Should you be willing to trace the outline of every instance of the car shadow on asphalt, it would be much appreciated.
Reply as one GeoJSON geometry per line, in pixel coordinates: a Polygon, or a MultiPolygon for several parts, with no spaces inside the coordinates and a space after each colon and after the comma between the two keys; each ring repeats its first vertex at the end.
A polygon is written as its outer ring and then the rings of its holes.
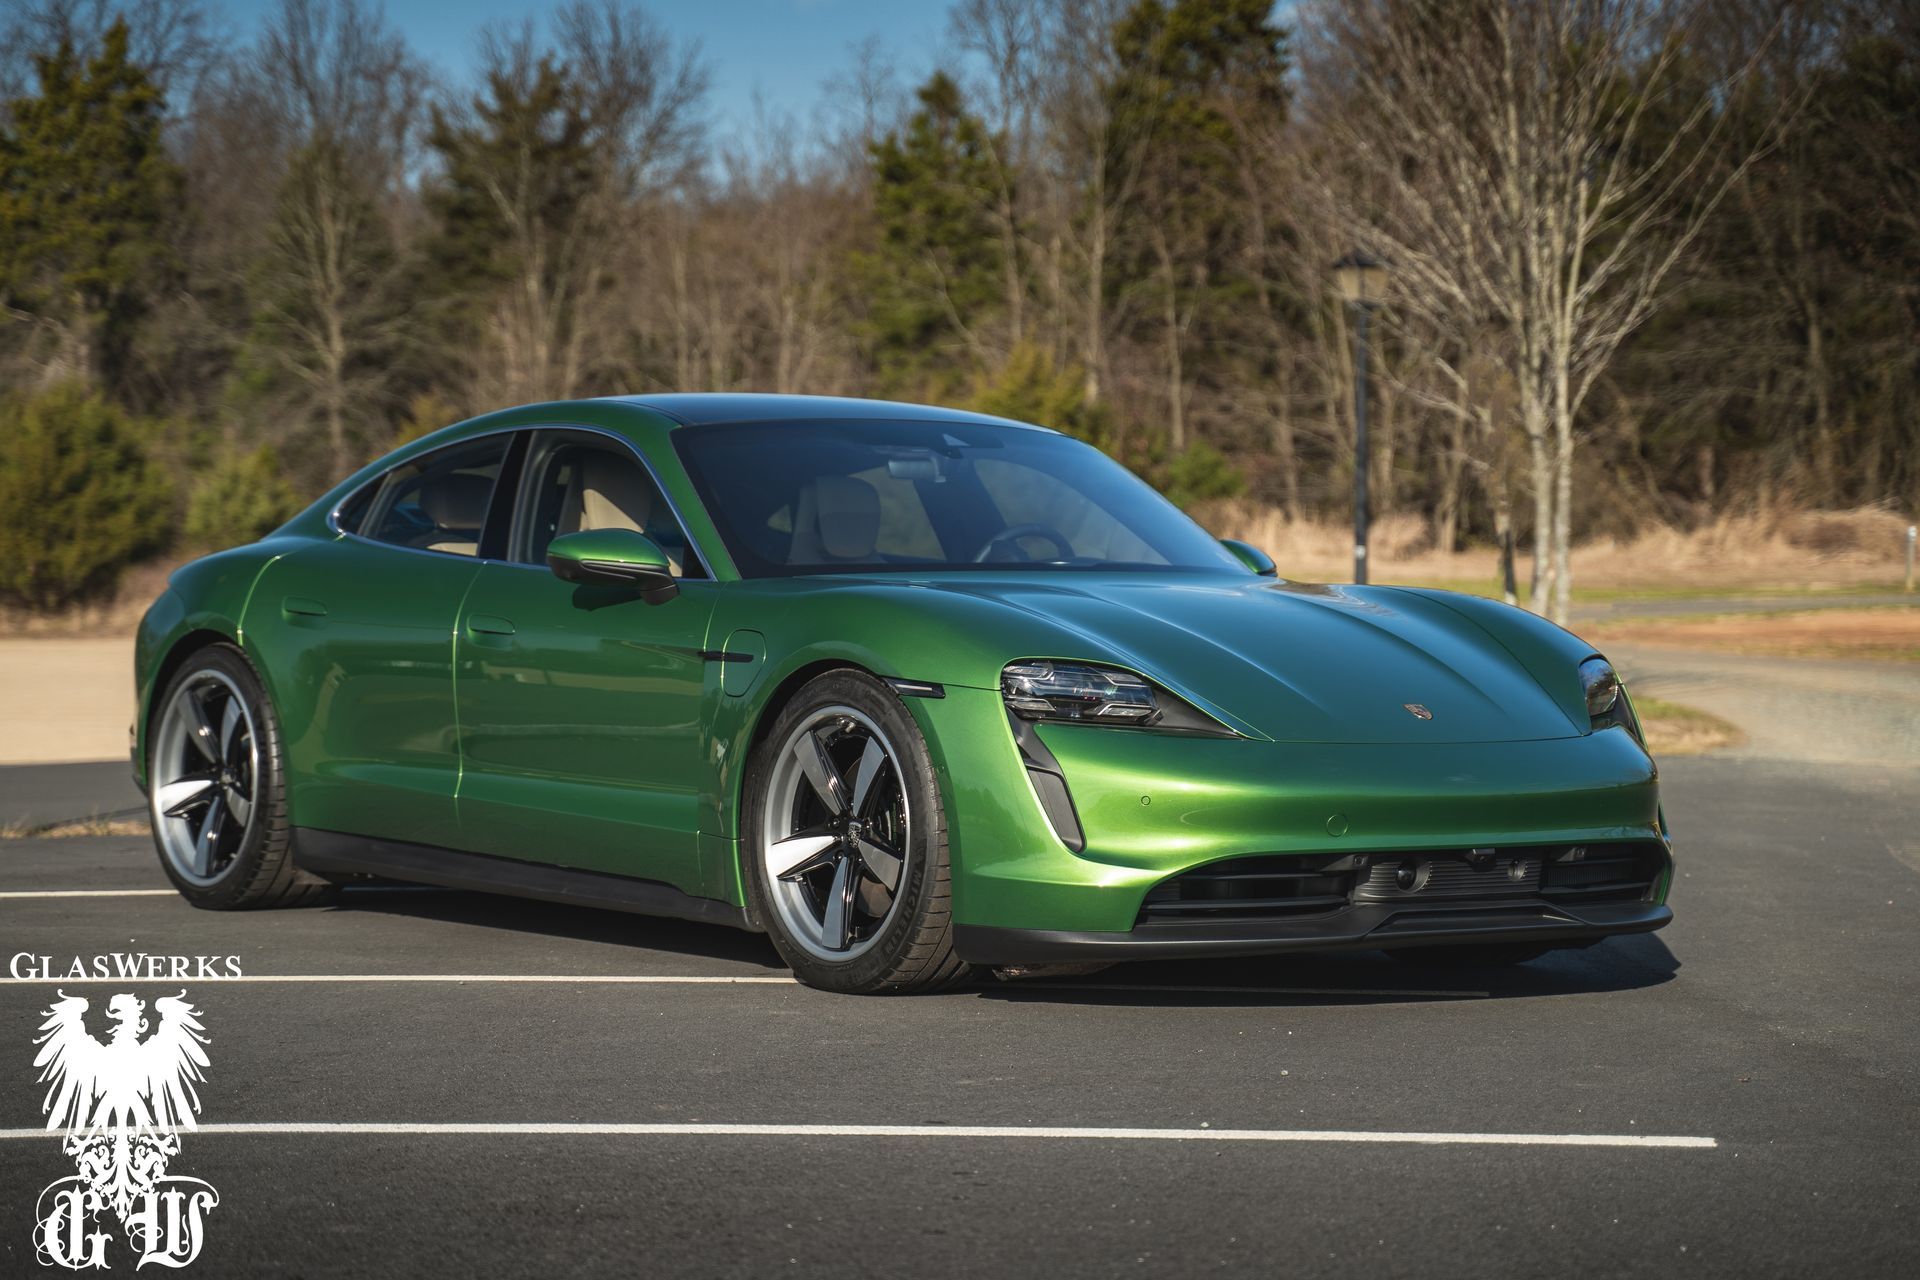
{"type": "Polygon", "coordinates": [[[724,926],[575,905],[427,887],[385,887],[347,890],[326,910],[426,919],[522,934],[625,947],[637,953],[656,952],[749,964],[777,972],[785,968],[766,936],[724,926]]]}
{"type": "MultiPolygon", "coordinates": [[[[1556,951],[1524,965],[1491,968],[1395,960],[1379,952],[1366,951],[1211,960],[1135,962],[1080,975],[1046,970],[1010,980],[990,976],[950,994],[954,997],[1073,1004],[1161,1007],[1210,1005],[1275,1006],[1441,1002],[1617,992],[1658,986],[1674,979],[1681,963],[1656,935],[1616,937],[1584,950],[1556,951]]],[[[767,937],[723,926],[542,901],[434,888],[383,888],[346,891],[328,910],[420,919],[626,948],[639,960],[649,952],[746,964],[774,974],[786,969],[767,937]]]]}
{"type": "Polygon", "coordinates": [[[1660,986],[1676,977],[1681,962],[1657,936],[1644,934],[1614,938],[1583,950],[1558,951],[1521,965],[1490,967],[1399,961],[1379,952],[1352,952],[1219,960],[1148,962],[1119,965],[1085,976],[1054,976],[1043,971],[1031,977],[976,987],[975,994],[994,999],[1160,1007],[1192,1005],[1272,1006],[1444,1002],[1467,1000],[1529,998],[1626,991],[1660,986]]]}

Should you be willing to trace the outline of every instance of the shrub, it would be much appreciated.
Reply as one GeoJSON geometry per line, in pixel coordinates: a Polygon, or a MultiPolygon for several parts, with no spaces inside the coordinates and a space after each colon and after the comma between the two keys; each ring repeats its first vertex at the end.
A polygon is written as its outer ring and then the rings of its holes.
{"type": "Polygon", "coordinates": [[[164,473],[149,459],[138,438],[151,427],[76,384],[0,404],[0,601],[46,611],[111,591],[126,563],[164,545],[174,498],[164,473]]]}
{"type": "Polygon", "coordinates": [[[1170,500],[1184,509],[1212,500],[1239,496],[1245,488],[1243,476],[1221,452],[1205,441],[1196,440],[1183,452],[1170,458],[1157,473],[1149,477],[1170,500]]]}
{"type": "Polygon", "coordinates": [[[250,452],[230,451],[219,457],[194,489],[189,502],[185,526],[186,537],[197,549],[220,549],[256,541],[284,523],[300,509],[296,496],[280,473],[277,457],[269,445],[250,452]]]}

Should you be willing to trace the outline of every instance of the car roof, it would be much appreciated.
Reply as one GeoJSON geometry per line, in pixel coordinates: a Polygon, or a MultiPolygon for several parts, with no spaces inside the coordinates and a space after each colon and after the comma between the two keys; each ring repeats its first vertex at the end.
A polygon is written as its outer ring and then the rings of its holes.
{"type": "Polygon", "coordinates": [[[927,405],[843,397],[749,393],[668,393],[651,395],[608,396],[599,399],[631,405],[660,414],[683,426],[741,422],[814,421],[826,419],[847,419],[969,423],[989,423],[1038,430],[1048,429],[984,413],[927,405]]]}

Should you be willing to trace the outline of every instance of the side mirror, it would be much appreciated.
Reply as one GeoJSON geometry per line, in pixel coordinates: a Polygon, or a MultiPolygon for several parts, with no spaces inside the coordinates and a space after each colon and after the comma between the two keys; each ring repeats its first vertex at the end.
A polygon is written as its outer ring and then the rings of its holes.
{"type": "Polygon", "coordinates": [[[680,591],[666,554],[653,540],[635,531],[619,529],[583,530],[553,538],[547,549],[547,566],[560,580],[585,585],[622,586],[635,589],[648,604],[661,604],[673,599],[680,591]]]}
{"type": "Polygon", "coordinates": [[[1220,543],[1249,569],[1260,576],[1277,577],[1277,567],[1273,559],[1264,552],[1248,543],[1234,539],[1222,538],[1220,543]]]}

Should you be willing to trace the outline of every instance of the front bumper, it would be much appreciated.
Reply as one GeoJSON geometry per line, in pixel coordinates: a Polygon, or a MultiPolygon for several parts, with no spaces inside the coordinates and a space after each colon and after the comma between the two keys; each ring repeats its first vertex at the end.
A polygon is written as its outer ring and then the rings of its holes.
{"type": "Polygon", "coordinates": [[[1193,737],[1071,726],[1042,725],[1038,733],[1069,793],[1080,848],[1063,840],[1016,746],[998,692],[949,687],[945,699],[907,699],[935,751],[949,819],[957,948],[966,958],[986,963],[1030,962],[1059,956],[1224,955],[1423,944],[1452,938],[1573,943],[1664,926],[1671,866],[1653,762],[1624,729],[1526,743],[1322,744],[1193,737]],[[1319,898],[1283,920],[1171,920],[1155,918],[1166,885],[1182,877],[1220,873],[1229,859],[1370,861],[1457,856],[1488,848],[1507,858],[1529,849],[1550,860],[1576,845],[1617,850],[1631,844],[1663,864],[1630,892],[1603,902],[1564,891],[1534,894],[1518,881],[1499,892],[1416,906],[1337,885],[1301,889],[1319,898]]]}
{"type": "Polygon", "coordinates": [[[968,962],[984,965],[1023,965],[1069,961],[1124,961],[1158,958],[1242,957],[1301,951],[1355,950],[1458,943],[1502,943],[1576,945],[1620,934],[1652,932],[1672,921],[1672,910],[1663,904],[1592,905],[1578,908],[1538,901],[1412,908],[1388,905],[1364,905],[1309,920],[1164,924],[1146,922],[1126,932],[1033,930],[956,924],[954,948],[968,962]]]}

